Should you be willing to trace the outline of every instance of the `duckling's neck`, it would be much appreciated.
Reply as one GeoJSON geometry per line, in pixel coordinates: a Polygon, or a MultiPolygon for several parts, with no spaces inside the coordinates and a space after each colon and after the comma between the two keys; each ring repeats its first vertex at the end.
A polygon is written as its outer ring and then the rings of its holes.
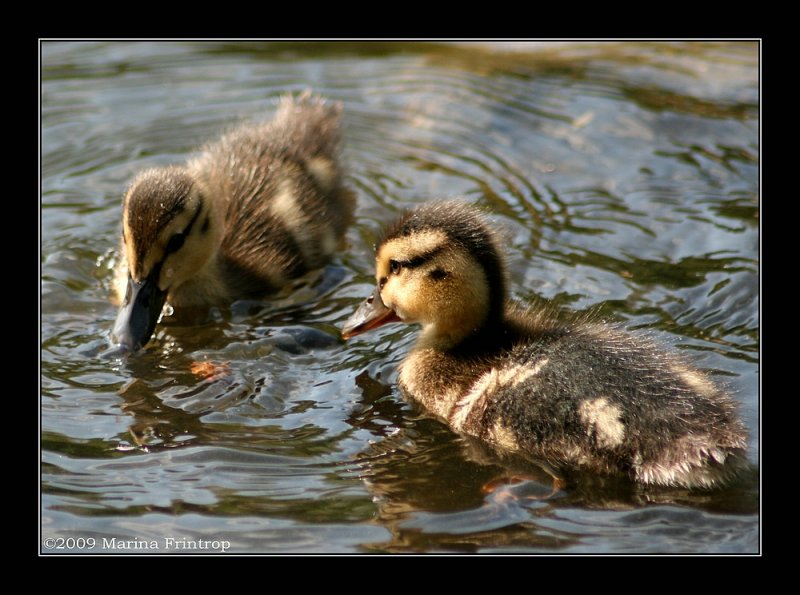
{"type": "Polygon", "coordinates": [[[231,299],[230,290],[224,279],[223,268],[220,263],[219,255],[215,252],[200,269],[180,285],[169,292],[167,300],[170,305],[177,307],[185,307],[223,303],[231,299]]]}
{"type": "Polygon", "coordinates": [[[495,356],[511,349],[521,341],[527,342],[557,338],[570,332],[570,325],[560,321],[555,313],[543,308],[525,308],[509,299],[501,305],[491,308],[485,319],[468,332],[453,336],[442,334],[436,326],[423,327],[423,332],[413,349],[430,349],[460,358],[467,359],[474,357],[483,358],[488,355],[495,356]]]}
{"type": "Polygon", "coordinates": [[[431,349],[464,357],[474,355],[478,356],[489,351],[494,352],[511,347],[519,338],[514,326],[507,321],[501,309],[492,310],[481,318],[467,322],[467,324],[445,326],[434,324],[424,326],[415,349],[431,349]]]}

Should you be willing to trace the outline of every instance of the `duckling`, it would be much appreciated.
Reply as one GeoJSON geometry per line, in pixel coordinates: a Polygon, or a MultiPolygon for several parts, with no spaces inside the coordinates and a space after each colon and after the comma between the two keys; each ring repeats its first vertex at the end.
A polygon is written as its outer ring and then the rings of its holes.
{"type": "Polygon", "coordinates": [[[283,97],[273,119],[263,124],[244,125],[229,132],[184,165],[148,169],[135,177],[123,198],[122,260],[116,275],[116,289],[121,305],[112,334],[113,342],[135,351],[150,340],[166,300],[175,308],[217,305],[244,298],[259,299],[284,286],[288,281],[324,264],[334,254],[352,217],[354,205],[352,194],[343,188],[338,153],[341,105],[327,102],[306,92],[297,97],[283,97]]]}
{"type": "Polygon", "coordinates": [[[400,390],[457,432],[482,439],[495,447],[552,463],[604,474],[626,474],[639,483],[707,489],[730,482],[746,465],[746,431],[731,397],[701,372],[647,338],[606,324],[576,318],[566,322],[542,308],[525,308],[509,299],[503,255],[498,235],[478,210],[460,201],[445,201],[415,208],[387,232],[376,251],[377,287],[342,327],[345,340],[390,322],[419,323],[422,333],[399,369],[400,390]]]}

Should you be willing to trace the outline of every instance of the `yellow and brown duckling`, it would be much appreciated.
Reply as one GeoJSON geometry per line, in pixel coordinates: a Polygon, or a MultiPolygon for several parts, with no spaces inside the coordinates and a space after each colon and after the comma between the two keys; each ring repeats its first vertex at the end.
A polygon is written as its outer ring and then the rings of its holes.
{"type": "Polygon", "coordinates": [[[122,264],[117,272],[116,290],[122,304],[111,336],[114,342],[134,351],[150,340],[165,301],[176,308],[222,304],[245,298],[259,299],[284,286],[290,280],[324,264],[334,254],[351,219],[354,204],[351,194],[342,187],[342,175],[338,161],[341,107],[305,93],[299,97],[284,97],[272,121],[239,127],[203,149],[201,154],[184,165],[150,169],[139,174],[132,182],[123,200],[122,264]]]}
{"type": "Polygon", "coordinates": [[[746,464],[746,432],[731,398],[702,373],[647,339],[604,324],[581,321],[560,322],[545,312],[522,308],[508,299],[504,261],[498,237],[479,211],[457,200],[419,207],[402,218],[386,235],[376,250],[377,287],[346,323],[341,333],[346,339],[389,322],[419,323],[422,335],[400,367],[400,389],[458,432],[477,437],[498,447],[548,461],[608,474],[624,473],[644,484],[710,488],[732,479],[746,464]]]}

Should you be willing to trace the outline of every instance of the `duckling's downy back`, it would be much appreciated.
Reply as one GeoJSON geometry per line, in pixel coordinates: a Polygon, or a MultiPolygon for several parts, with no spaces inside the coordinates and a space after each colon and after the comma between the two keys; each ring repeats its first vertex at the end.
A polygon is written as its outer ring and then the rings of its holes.
{"type": "Polygon", "coordinates": [[[335,252],[352,216],[353,204],[351,194],[341,187],[342,174],[338,158],[341,104],[329,104],[305,94],[299,98],[284,97],[273,120],[253,126],[242,126],[225,135],[188,166],[200,180],[225,200],[221,204],[225,228],[219,250],[221,273],[231,297],[259,297],[281,287],[288,280],[324,264],[335,252]]]}
{"type": "Polygon", "coordinates": [[[533,324],[513,309],[507,320],[509,325],[525,329],[521,334],[526,337],[507,352],[496,356],[492,369],[480,376],[449,412],[449,423],[457,430],[542,459],[578,463],[582,468],[603,473],[628,473],[643,484],[676,485],[707,488],[728,482],[746,467],[746,429],[737,414],[735,401],[720,387],[678,355],[639,334],[630,333],[611,325],[580,321],[562,323],[541,317],[533,324]]]}

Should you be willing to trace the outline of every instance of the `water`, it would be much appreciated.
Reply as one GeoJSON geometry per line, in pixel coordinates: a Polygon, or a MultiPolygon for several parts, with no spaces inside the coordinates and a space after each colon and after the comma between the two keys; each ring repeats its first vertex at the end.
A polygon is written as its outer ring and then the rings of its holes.
{"type": "Polygon", "coordinates": [[[536,44],[43,42],[42,46],[41,349],[41,532],[43,552],[179,552],[209,542],[207,551],[331,553],[751,553],[759,551],[758,46],[752,43],[540,43],[536,44]],[[733,487],[706,493],[640,490],[620,481],[581,477],[566,489],[555,489],[547,475],[522,461],[502,459],[463,439],[402,400],[393,383],[416,330],[393,324],[344,344],[337,330],[372,286],[372,248],[383,226],[404,209],[434,198],[463,196],[489,209],[507,234],[514,295],[523,301],[536,298],[648,331],[687,355],[732,389],[751,434],[751,472],[733,487]],[[120,226],[121,193],[135,172],[147,166],[181,162],[198,146],[241,120],[270,118],[280,94],[310,88],[345,104],[344,159],[357,201],[357,219],[341,257],[296,289],[262,302],[239,302],[192,326],[167,318],[147,350],[127,361],[108,352],[108,337],[116,312],[108,297],[120,226]]]}

